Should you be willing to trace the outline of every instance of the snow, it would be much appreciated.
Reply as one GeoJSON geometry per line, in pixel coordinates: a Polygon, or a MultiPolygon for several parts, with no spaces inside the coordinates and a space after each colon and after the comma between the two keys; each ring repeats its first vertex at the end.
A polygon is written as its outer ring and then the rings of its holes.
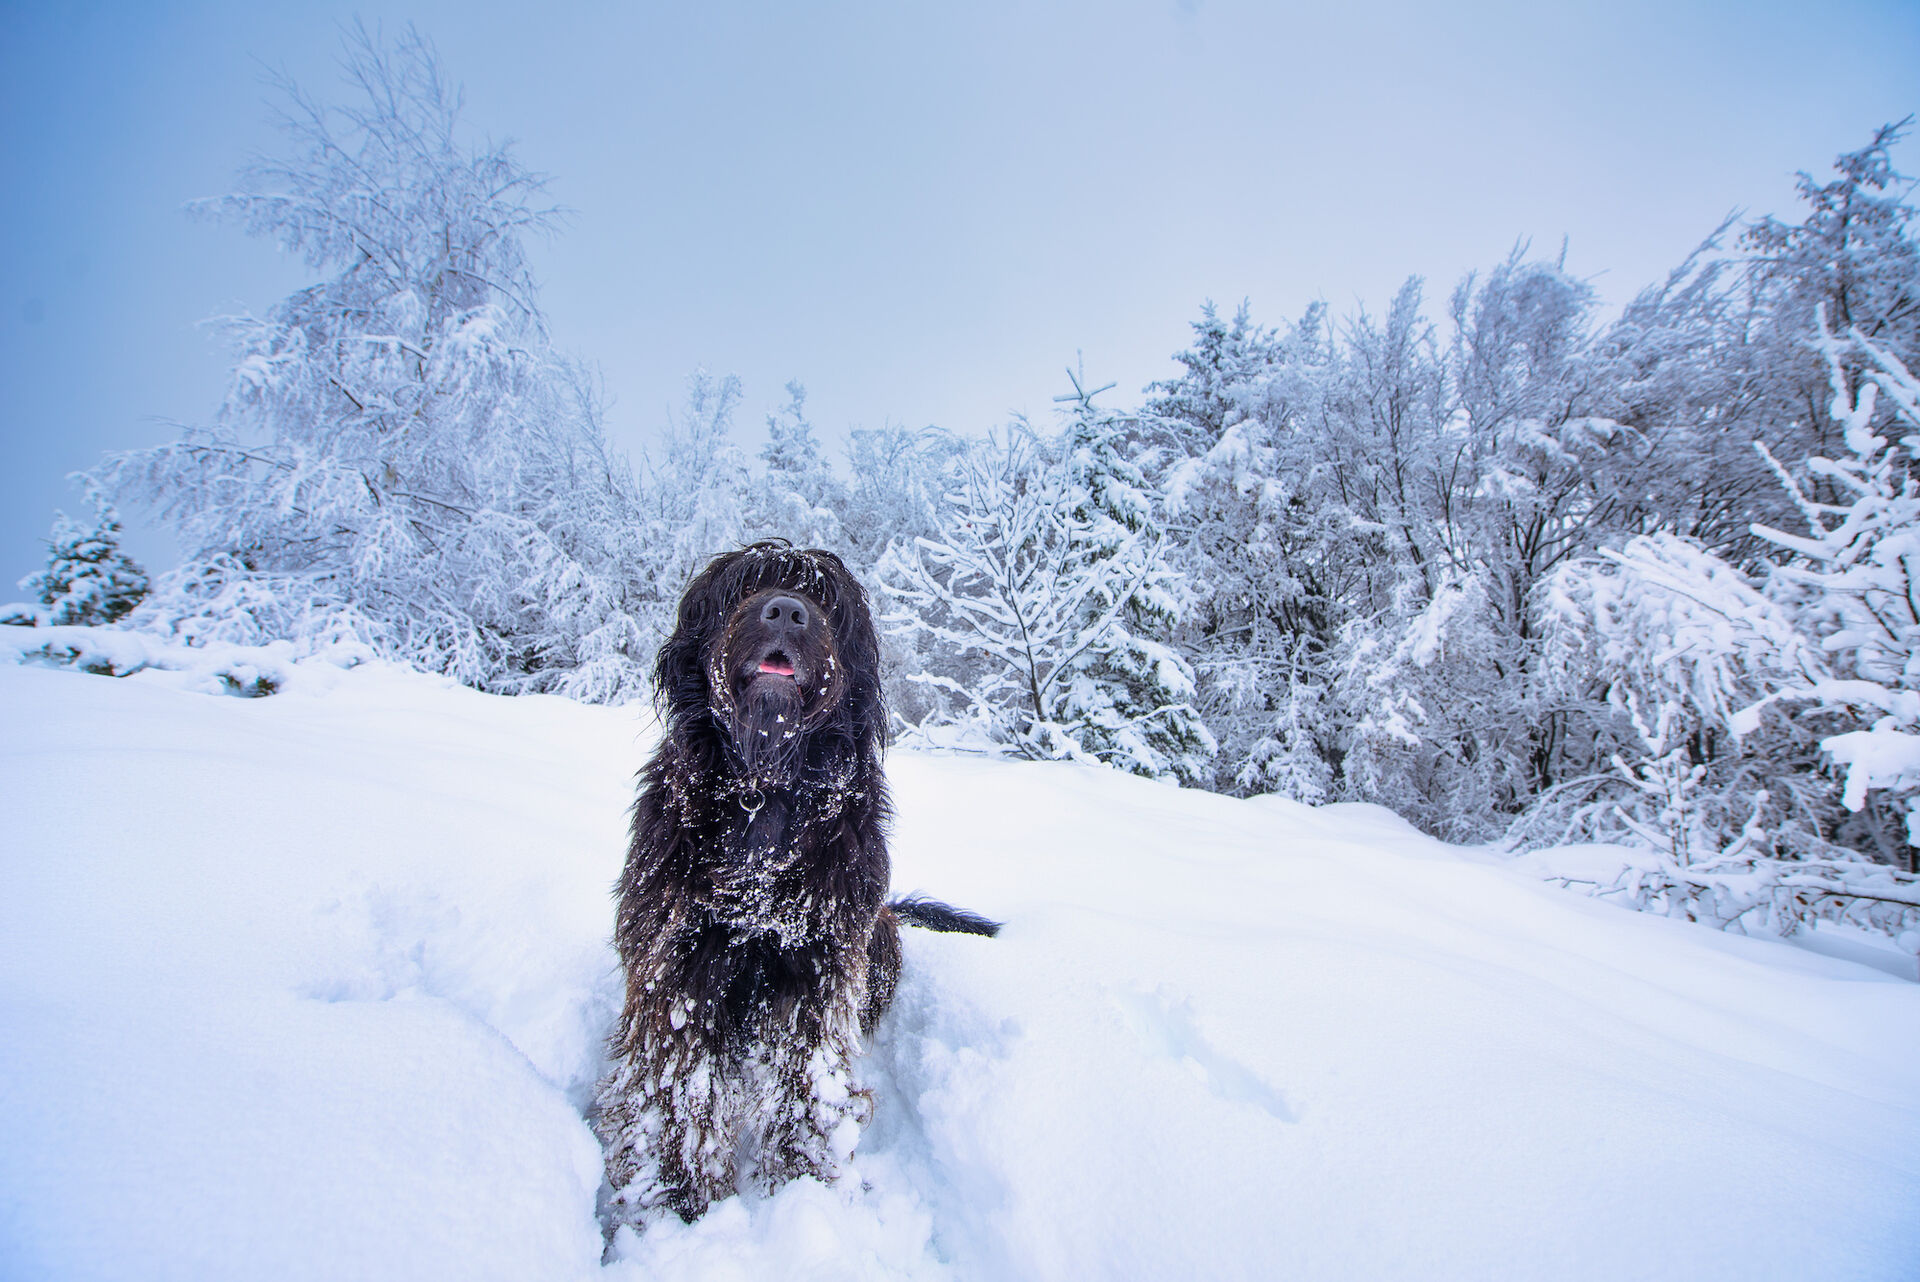
{"type": "Polygon", "coordinates": [[[860,1070],[878,1102],[846,1180],[722,1203],[701,1222],[623,1234],[605,1266],[594,1211],[600,1156],[582,1115],[619,990],[607,935],[632,779],[653,729],[641,712],[542,697],[496,698],[381,664],[284,660],[272,698],[223,698],[182,669],[150,665],[119,680],[33,665],[0,666],[7,758],[0,803],[0,1277],[44,1279],[1115,1278],[1912,1278],[1920,1256],[1920,986],[1839,956],[1620,909],[1540,883],[1538,871],[1428,839],[1379,807],[1226,799],[1081,765],[894,752],[896,891],[922,890],[1008,922],[997,940],[909,931],[901,996],[860,1070]]]}
{"type": "MultiPolygon", "coordinates": [[[[1843,801],[1849,809],[1858,810],[1864,804],[1869,788],[1894,788],[1910,793],[1920,782],[1920,737],[1886,724],[1868,730],[1845,733],[1823,739],[1820,744],[1836,764],[1847,767],[1846,784],[1843,801]]],[[[1893,717],[1882,719],[1893,723],[1893,717]]]]}

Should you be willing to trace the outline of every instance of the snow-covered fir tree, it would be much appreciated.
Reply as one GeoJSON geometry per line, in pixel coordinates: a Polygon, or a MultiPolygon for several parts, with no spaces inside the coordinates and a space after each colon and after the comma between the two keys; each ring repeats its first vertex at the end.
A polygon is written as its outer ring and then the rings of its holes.
{"type": "Polygon", "coordinates": [[[806,388],[796,380],[785,385],[789,400],[778,412],[767,414],[768,442],[759,455],[763,468],[755,501],[754,522],[759,529],[784,537],[797,546],[845,551],[839,513],[847,507],[846,489],[823,454],[813,426],[805,412],[806,388]]]}
{"type": "Polygon", "coordinates": [[[1249,303],[1241,302],[1230,322],[1222,320],[1213,301],[1203,304],[1201,318],[1193,324],[1194,346],[1173,356],[1184,372],[1175,379],[1156,382],[1146,390],[1156,394],[1144,407],[1146,412],[1172,426],[1182,437],[1185,453],[1201,453],[1231,424],[1246,416],[1243,401],[1245,388],[1259,380],[1275,361],[1275,335],[1252,320],[1249,303]]]}
{"type": "Polygon", "coordinates": [[[1210,784],[1217,743],[1195,709],[1196,683],[1192,666],[1169,642],[1183,612],[1186,589],[1182,577],[1166,559],[1167,541],[1143,472],[1130,455],[1141,448],[1132,420],[1097,408],[1082,375],[1073,375],[1075,389],[1063,443],[1064,498],[1070,518],[1082,531],[1081,570],[1101,585],[1082,609],[1087,622],[1113,614],[1105,636],[1090,648],[1067,687],[1064,717],[1084,728],[1080,740],[1090,754],[1146,777],[1172,777],[1192,787],[1210,784]],[[1126,593],[1111,600],[1104,593],[1126,593]]]}
{"type": "Polygon", "coordinates": [[[131,612],[147,594],[149,583],[145,571],[120,548],[121,525],[116,511],[93,483],[86,483],[86,496],[96,513],[92,523],[81,523],[58,511],[51,528],[46,569],[21,579],[18,586],[32,594],[41,608],[40,617],[48,625],[101,625],[115,622],[131,612]]]}
{"type": "MultiPolygon", "coordinates": [[[[1320,491],[1321,470],[1331,462],[1308,455],[1312,424],[1323,421],[1329,354],[1322,307],[1314,306],[1284,334],[1260,339],[1258,359],[1232,362],[1250,375],[1244,381],[1222,380],[1209,351],[1222,334],[1210,312],[1194,325],[1201,345],[1184,359],[1190,374],[1175,383],[1159,385],[1158,411],[1138,420],[1142,434],[1158,448],[1142,454],[1150,478],[1157,478],[1156,509],[1169,534],[1169,557],[1185,580],[1185,610],[1174,637],[1199,674],[1198,708],[1220,744],[1214,786],[1233,793],[1276,792],[1310,803],[1328,799],[1333,779],[1331,726],[1324,717],[1324,667],[1336,628],[1348,528],[1339,507],[1320,491]]],[[[1249,333],[1244,310],[1235,328],[1249,333]]]]}
{"type": "Polygon", "coordinates": [[[755,533],[749,504],[752,479],[746,456],[732,436],[732,421],[744,393],[740,380],[732,375],[716,376],[701,368],[690,375],[683,407],[670,421],[660,450],[647,452],[643,465],[643,500],[639,520],[646,578],[653,586],[648,613],[659,641],[672,629],[675,605],[682,589],[713,554],[747,543],[755,533]]]}

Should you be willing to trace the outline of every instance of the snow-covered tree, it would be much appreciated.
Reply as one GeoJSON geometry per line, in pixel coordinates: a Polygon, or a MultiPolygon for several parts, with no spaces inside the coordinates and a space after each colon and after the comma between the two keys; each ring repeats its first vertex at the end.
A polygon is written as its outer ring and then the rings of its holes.
{"type": "Polygon", "coordinates": [[[1481,575],[1447,573],[1429,598],[1412,579],[1404,583],[1396,607],[1373,617],[1353,619],[1342,631],[1331,690],[1344,721],[1338,797],[1384,804],[1428,830],[1455,840],[1482,839],[1497,832],[1530,795],[1533,742],[1528,731],[1538,720],[1538,691],[1528,684],[1516,659],[1516,646],[1481,575]]]}
{"type": "Polygon", "coordinates": [[[560,212],[544,201],[543,183],[502,144],[465,142],[459,100],[417,32],[385,48],[358,26],[349,33],[343,67],[354,99],[331,107],[283,84],[289,155],[251,164],[239,192],[197,203],[196,210],[269,238],[325,275],[260,317],[228,319],[240,359],[216,423],[173,444],[117,456],[103,470],[115,494],[145,501],[169,521],[188,554],[185,564],[162,581],[145,617],[195,639],[255,640],[349,632],[383,652],[492,690],[559,689],[610,699],[638,693],[645,662],[627,576],[632,490],[625,463],[607,448],[590,379],[551,348],[523,240],[553,230],[560,212]]]}
{"type": "Polygon", "coordinates": [[[1566,822],[1565,831],[1642,846],[1658,856],[1598,890],[1647,907],[1718,924],[1789,932],[1812,920],[1832,916],[1897,934],[1920,921],[1920,884],[1911,877],[1920,836],[1920,587],[1912,567],[1920,552],[1920,485],[1910,476],[1911,452],[1920,445],[1920,384],[1897,360],[1857,334],[1821,339],[1848,458],[1808,460],[1807,470],[1846,498],[1833,503],[1811,497],[1784,467],[1777,471],[1807,519],[1804,536],[1758,526],[1755,533],[1792,555],[1759,584],[1697,544],[1672,535],[1643,536],[1601,557],[1568,563],[1554,576],[1545,613],[1553,658],[1570,699],[1595,686],[1614,716],[1592,715],[1592,732],[1613,770],[1586,782],[1588,797],[1543,796],[1526,836],[1538,840],[1541,817],[1566,822]],[[1873,802],[1904,816],[1908,848],[1903,859],[1859,819],[1873,802]],[[1835,789],[1824,767],[1845,771],[1845,789],[1835,789]],[[1890,432],[1900,431],[1907,460],[1892,449],[1890,432]],[[1873,856],[1906,863],[1905,878],[1873,856]],[[1871,371],[1856,384],[1848,362],[1871,371]]]}
{"type": "Polygon", "coordinates": [[[893,424],[879,428],[857,428],[850,430],[843,455],[849,477],[843,506],[839,510],[841,532],[849,550],[848,565],[869,573],[894,542],[935,534],[945,495],[953,488],[958,460],[967,450],[962,438],[931,428],[914,431],[893,424]]]}
{"type": "Polygon", "coordinates": [[[1845,762],[1850,700],[1862,701],[1856,683],[1836,679],[1809,619],[1771,583],[1762,587],[1697,544],[1668,535],[1638,537],[1617,553],[1565,566],[1554,582],[1555,657],[1599,683],[1611,718],[1596,716],[1593,732],[1609,753],[1610,771],[1543,796],[1515,839],[1554,842],[1578,835],[1643,849],[1611,882],[1585,883],[1585,889],[1638,907],[1728,928],[1789,934],[1819,919],[1837,919],[1898,936],[1920,922],[1920,883],[1832,838],[1845,835],[1840,798],[1816,756],[1845,762]],[[1792,716],[1768,709],[1795,703],[1792,716]]]}
{"type": "Polygon", "coordinates": [[[1078,630],[1079,608],[1099,585],[1087,579],[1068,585],[1060,574],[1071,562],[1073,533],[1038,439],[1023,423],[967,446],[959,458],[953,485],[936,518],[937,535],[893,543],[878,561],[878,585],[887,596],[887,630],[914,645],[923,662],[909,680],[950,696],[937,719],[962,724],[1038,756],[1071,755],[1079,746],[1051,717],[1060,700],[1054,686],[1089,643],[1078,630]]]}
{"type": "MultiPolygon", "coordinates": [[[[924,666],[909,679],[949,696],[935,719],[961,723],[1032,756],[1102,760],[1157,777],[1181,777],[1210,742],[1189,749],[1167,725],[1179,726],[1189,710],[1177,704],[1135,709],[1121,679],[1102,665],[1120,663],[1132,642],[1123,617],[1138,595],[1163,580],[1158,547],[1134,531],[1109,542],[1115,531],[1095,524],[1086,490],[1077,486],[1057,443],[1046,443],[1022,423],[972,446],[959,457],[955,484],[940,513],[937,536],[897,542],[882,558],[876,575],[892,606],[886,618],[894,631],[917,644],[924,666]]],[[[1163,687],[1179,679],[1177,671],[1154,677],[1163,687]]],[[[1171,653],[1142,648],[1140,652],[1173,660],[1171,653]]]]}
{"type": "Polygon", "coordinates": [[[806,388],[796,380],[785,385],[789,400],[778,412],[767,415],[768,442],[759,456],[764,469],[755,498],[753,524],[768,533],[784,537],[798,547],[821,547],[840,552],[845,551],[838,513],[846,507],[846,491],[822,453],[815,431],[805,412],[806,388]]]}
{"type": "MultiPolygon", "coordinates": [[[[1308,437],[1294,452],[1327,456],[1315,508],[1330,507],[1346,516],[1346,546],[1328,550],[1343,560],[1358,560],[1357,581],[1338,595],[1343,604],[1365,617],[1393,607],[1405,582],[1417,582],[1420,598],[1430,597],[1444,568],[1448,512],[1441,497],[1450,488],[1446,463],[1461,452],[1445,442],[1456,410],[1448,370],[1433,324],[1424,313],[1424,281],[1410,277],[1397,292],[1384,316],[1376,319],[1363,311],[1347,324],[1337,360],[1331,353],[1323,362],[1321,409],[1304,423],[1308,437]]],[[[1319,625],[1323,633],[1344,623],[1329,617],[1319,625]]]]}
{"type": "Polygon", "coordinates": [[[1237,793],[1280,791],[1307,802],[1326,800],[1332,776],[1323,666],[1336,629],[1347,568],[1362,559],[1341,555],[1352,534],[1339,499],[1324,483],[1348,474],[1317,427],[1324,423],[1331,352],[1322,307],[1316,305],[1282,335],[1255,329],[1243,310],[1230,331],[1208,312],[1195,326],[1201,340],[1183,390],[1161,385],[1157,411],[1134,420],[1144,444],[1143,471],[1155,489],[1155,515],[1168,532],[1168,559],[1184,578],[1182,618],[1172,635],[1198,674],[1196,705],[1219,745],[1213,786],[1237,793]],[[1240,343],[1241,355],[1200,361],[1197,355],[1218,349],[1235,332],[1260,335],[1258,343],[1240,343]]]}
{"type": "Polygon", "coordinates": [[[1920,252],[1908,234],[1915,213],[1907,201],[1913,181],[1893,169],[1891,151],[1913,122],[1909,119],[1880,127],[1865,147],[1838,157],[1833,166],[1837,177],[1823,184],[1804,172],[1798,178],[1798,192],[1806,208],[1800,223],[1791,223],[1771,216],[1758,219],[1743,232],[1742,243],[1754,256],[1753,271],[1756,293],[1775,313],[1777,332],[1803,336],[1823,320],[1841,334],[1855,334],[1898,359],[1910,358],[1920,340],[1920,252]]]}
{"type": "Polygon", "coordinates": [[[1184,369],[1180,377],[1151,384],[1147,390],[1158,394],[1145,405],[1146,413],[1170,425],[1181,436],[1185,454],[1203,453],[1229,425],[1245,417],[1244,391],[1275,363],[1275,334],[1253,322],[1248,304],[1242,301],[1231,321],[1223,321],[1211,300],[1203,305],[1201,319],[1193,324],[1195,345],[1173,357],[1184,369]]]}
{"type": "Polygon", "coordinates": [[[1185,585],[1164,556],[1167,540],[1142,471],[1128,454],[1135,427],[1129,419],[1097,409],[1082,377],[1074,375],[1075,392],[1063,444],[1064,499],[1070,518],[1081,531],[1080,571],[1101,584],[1082,612],[1089,623],[1118,606],[1103,637],[1090,649],[1067,687],[1063,715],[1069,723],[1086,727],[1079,738],[1090,754],[1147,777],[1173,777],[1193,787],[1211,783],[1211,762],[1218,745],[1193,705],[1197,694],[1193,667],[1168,642],[1183,612],[1185,585]],[[1110,600],[1105,594],[1125,590],[1125,595],[1110,600]]]}
{"type": "Polygon", "coordinates": [[[1685,867],[1759,854],[1795,856],[1826,848],[1819,832],[1833,809],[1823,802],[1825,780],[1809,777],[1814,766],[1814,740],[1784,719],[1741,721],[1746,711],[1782,687],[1825,678],[1827,661],[1787,608],[1742,572],[1691,540],[1665,532],[1631,538],[1623,547],[1566,563],[1544,584],[1541,610],[1547,668],[1558,675],[1548,696],[1568,713],[1567,724],[1590,745],[1582,755],[1597,769],[1591,775],[1562,782],[1536,801],[1530,836],[1555,842],[1573,835],[1646,845],[1685,867]]]}
{"type": "Polygon", "coordinates": [[[690,375],[686,400],[679,414],[671,418],[659,453],[648,452],[643,468],[643,541],[647,580],[653,585],[649,613],[660,641],[671,630],[674,607],[683,588],[712,556],[747,543],[755,533],[749,507],[752,478],[745,454],[732,438],[732,420],[744,393],[737,376],[716,377],[702,368],[690,375]]]}
{"type": "MultiPolygon", "coordinates": [[[[1756,526],[1756,533],[1792,555],[1774,571],[1778,594],[1790,601],[1833,665],[1834,677],[1785,683],[1762,702],[1792,701],[1852,711],[1868,723],[1825,738],[1821,746],[1847,774],[1843,802],[1849,811],[1860,812],[1872,791],[1883,794],[1904,815],[1910,871],[1920,844],[1920,480],[1915,479],[1915,463],[1920,460],[1920,381],[1899,359],[1855,329],[1841,337],[1826,332],[1819,345],[1828,365],[1832,398],[1829,412],[1840,425],[1846,456],[1809,459],[1806,470],[1839,497],[1830,503],[1812,495],[1783,467],[1779,474],[1805,518],[1805,535],[1756,526]]],[[[1743,714],[1742,724],[1754,723],[1758,708],[1743,714]]]]}
{"type": "Polygon", "coordinates": [[[99,625],[115,622],[132,611],[149,590],[146,572],[120,548],[121,525],[116,510],[94,484],[86,483],[86,496],[96,512],[92,523],[81,523],[57,511],[49,539],[47,568],[20,580],[19,587],[33,594],[41,608],[40,617],[48,625],[99,625]]]}

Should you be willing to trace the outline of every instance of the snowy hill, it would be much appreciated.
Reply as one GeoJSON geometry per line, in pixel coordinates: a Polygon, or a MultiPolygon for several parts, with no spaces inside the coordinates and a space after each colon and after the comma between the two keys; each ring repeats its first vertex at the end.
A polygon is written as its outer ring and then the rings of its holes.
{"type": "Polygon", "coordinates": [[[903,990],[864,1070],[879,1102],[849,1181],[723,1204],[698,1225],[654,1229],[603,1271],[594,1210],[600,1155],[581,1114],[618,989],[607,939],[631,780],[652,729],[642,714],[542,697],[499,699],[370,663],[347,671],[307,662],[269,699],[210,697],[187,675],[150,670],[122,680],[0,665],[5,845],[0,857],[0,1277],[25,1279],[1120,1278],[1915,1278],[1920,1268],[1920,986],[1844,960],[1615,909],[1421,836],[1383,810],[1227,799],[1082,768],[894,753],[896,890],[924,890],[1009,923],[998,940],[909,932],[903,990]]]}

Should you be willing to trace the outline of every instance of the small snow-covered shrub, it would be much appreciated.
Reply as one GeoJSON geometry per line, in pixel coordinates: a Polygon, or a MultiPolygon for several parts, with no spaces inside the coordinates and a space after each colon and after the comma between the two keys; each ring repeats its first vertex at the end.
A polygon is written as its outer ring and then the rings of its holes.
{"type": "Polygon", "coordinates": [[[1756,934],[1790,935],[1819,921],[1842,922],[1887,936],[1911,952],[1920,952],[1920,885],[1894,868],[1857,859],[1796,860],[1755,857],[1751,842],[1687,866],[1656,849],[1630,853],[1618,877],[1608,884],[1563,877],[1552,878],[1638,909],[1756,934]]]}
{"type": "MultiPolygon", "coordinates": [[[[28,622],[56,625],[86,625],[112,623],[129,613],[148,592],[148,575],[118,546],[121,527],[117,513],[93,482],[86,482],[87,497],[97,513],[93,524],[85,525],[57,512],[51,531],[47,568],[20,580],[18,586],[36,594],[40,607],[28,622]]],[[[19,607],[9,607],[2,623],[25,618],[19,607]]]]}

